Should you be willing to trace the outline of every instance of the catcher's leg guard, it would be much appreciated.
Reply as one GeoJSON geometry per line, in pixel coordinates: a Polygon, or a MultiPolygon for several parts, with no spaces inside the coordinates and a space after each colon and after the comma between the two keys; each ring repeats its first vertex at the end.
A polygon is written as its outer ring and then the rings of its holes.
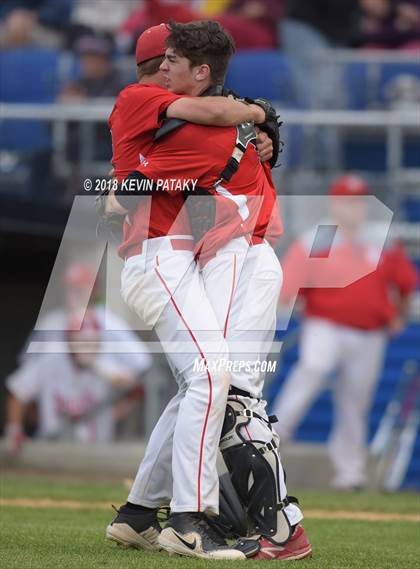
{"type": "MultiPolygon", "coordinates": [[[[269,442],[254,440],[246,440],[241,434],[241,428],[249,424],[251,416],[267,423],[264,419],[247,407],[241,401],[233,400],[228,401],[220,444],[220,448],[234,487],[249,517],[252,526],[251,530],[267,537],[277,544],[283,544],[288,541],[292,533],[292,529],[284,510],[289,503],[297,500],[287,496],[282,500],[280,494],[280,464],[274,439],[269,442]]],[[[223,509],[224,505],[222,501],[221,506],[222,514],[225,518],[230,516],[223,509]]]]}

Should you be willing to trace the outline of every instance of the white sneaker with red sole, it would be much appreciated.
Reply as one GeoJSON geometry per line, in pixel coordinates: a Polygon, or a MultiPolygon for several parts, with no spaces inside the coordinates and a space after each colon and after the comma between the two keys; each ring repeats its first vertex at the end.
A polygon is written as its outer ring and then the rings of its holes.
{"type": "Polygon", "coordinates": [[[282,545],[278,545],[263,537],[259,539],[260,546],[260,550],[256,555],[251,558],[254,560],[298,560],[310,557],[312,556],[312,548],[310,543],[302,526],[298,525],[295,530],[289,541],[282,545]]]}

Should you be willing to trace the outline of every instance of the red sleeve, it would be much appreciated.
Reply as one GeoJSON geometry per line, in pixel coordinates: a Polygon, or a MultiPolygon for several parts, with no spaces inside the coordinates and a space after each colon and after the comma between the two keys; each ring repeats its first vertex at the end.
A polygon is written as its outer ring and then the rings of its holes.
{"type": "Polygon", "coordinates": [[[282,261],[283,275],[283,284],[280,297],[282,303],[286,304],[296,297],[299,291],[299,288],[307,281],[307,256],[304,249],[299,241],[297,241],[291,245],[282,261]]]}
{"type": "Polygon", "coordinates": [[[150,85],[152,86],[145,86],[145,92],[147,96],[146,103],[146,110],[151,110],[152,114],[156,117],[160,124],[161,120],[161,116],[172,103],[177,100],[181,98],[185,98],[185,95],[178,95],[170,92],[160,87],[150,85]]]}
{"type": "Polygon", "coordinates": [[[162,115],[172,102],[184,97],[170,92],[156,85],[135,84],[129,86],[120,93],[116,106],[110,118],[110,125],[112,128],[113,116],[116,109],[120,112],[122,123],[131,136],[137,132],[142,133],[150,129],[155,130],[161,126],[162,120],[162,115]]]}
{"type": "Polygon", "coordinates": [[[279,204],[277,198],[277,193],[272,178],[271,169],[267,161],[261,164],[262,168],[266,175],[272,195],[270,197],[272,206],[270,218],[265,235],[265,238],[274,248],[283,232],[283,226],[279,204]]]}
{"type": "Polygon", "coordinates": [[[415,266],[408,257],[403,246],[398,242],[389,253],[389,272],[391,281],[398,289],[402,296],[406,296],[414,290],[418,284],[419,280],[419,276],[415,266]]]}

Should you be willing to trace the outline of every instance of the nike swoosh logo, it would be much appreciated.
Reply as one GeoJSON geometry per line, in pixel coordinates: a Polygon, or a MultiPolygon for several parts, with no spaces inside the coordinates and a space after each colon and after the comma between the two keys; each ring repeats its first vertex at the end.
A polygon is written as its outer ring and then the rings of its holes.
{"type": "Polygon", "coordinates": [[[191,550],[194,550],[196,547],[196,540],[194,537],[194,541],[191,543],[183,539],[180,535],[175,532],[174,532],[177,538],[187,547],[191,550]]]}

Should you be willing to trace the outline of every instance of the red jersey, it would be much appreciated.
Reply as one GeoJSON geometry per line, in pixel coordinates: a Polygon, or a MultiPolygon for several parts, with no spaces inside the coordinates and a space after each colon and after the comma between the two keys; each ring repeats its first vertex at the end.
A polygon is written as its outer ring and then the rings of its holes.
{"type": "MultiPolygon", "coordinates": [[[[329,261],[325,266],[321,276],[316,263],[312,263],[308,256],[313,254],[310,243],[303,239],[293,243],[282,262],[284,277],[284,281],[281,296],[283,303],[292,300],[298,292],[304,300],[306,316],[323,318],[343,325],[360,329],[371,330],[385,328],[396,315],[396,307],[393,298],[393,290],[397,290],[402,297],[406,296],[415,289],[417,281],[416,270],[400,244],[390,242],[386,244],[380,257],[378,267],[374,269],[373,258],[377,257],[372,244],[369,240],[355,244],[347,242],[339,243],[334,256],[335,261],[329,261]],[[319,287],[320,277],[323,282],[335,282],[344,275],[355,274],[359,271],[365,271],[365,276],[342,288],[319,287]]],[[[329,256],[329,250],[318,250],[316,256],[321,258],[329,256]]]]}
{"type": "MultiPolygon", "coordinates": [[[[151,149],[155,132],[162,125],[163,114],[170,104],[181,97],[170,92],[156,85],[142,84],[131,84],[123,90],[118,97],[109,119],[109,125],[112,135],[113,155],[112,162],[117,179],[121,181],[143,161],[145,156],[151,149]]],[[[142,201],[141,207],[128,215],[123,230],[123,241],[118,250],[120,256],[124,258],[130,248],[134,245],[138,246],[144,239],[164,236],[168,234],[190,234],[188,216],[181,211],[184,201],[180,194],[171,200],[166,193],[156,193],[142,201]]]]}
{"type": "MultiPolygon", "coordinates": [[[[147,156],[147,161],[136,168],[151,180],[175,179],[185,182],[189,180],[196,181],[198,187],[209,191],[216,203],[214,223],[196,245],[196,252],[200,251],[200,261],[203,265],[222,247],[232,239],[244,235],[266,237],[273,241],[281,235],[282,230],[276,198],[276,192],[271,177],[271,173],[262,166],[254,146],[249,144],[237,170],[229,182],[216,183],[232,155],[236,140],[236,127],[213,127],[187,124],[168,135],[156,144],[147,156]]],[[[187,199],[201,199],[191,196],[187,199]]],[[[171,195],[179,195],[172,191],[171,195]]]]}

